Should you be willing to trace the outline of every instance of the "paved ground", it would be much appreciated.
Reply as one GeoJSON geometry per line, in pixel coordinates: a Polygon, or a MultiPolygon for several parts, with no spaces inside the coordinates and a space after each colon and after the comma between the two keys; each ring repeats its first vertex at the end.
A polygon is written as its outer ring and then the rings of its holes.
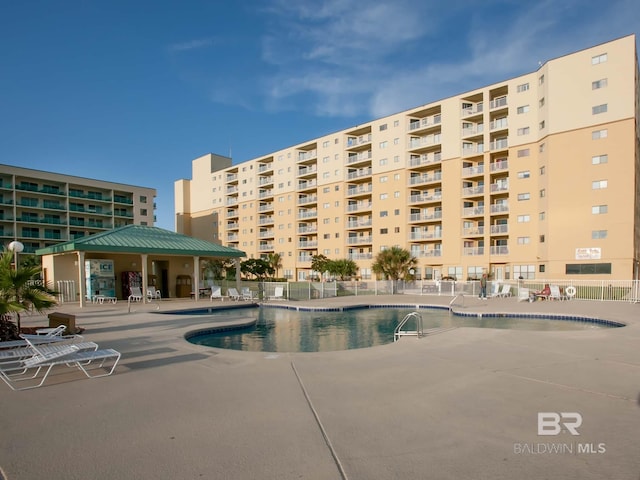
{"type": "MultiPolygon", "coordinates": [[[[182,339],[185,332],[198,328],[202,321],[171,315],[155,315],[156,309],[211,305],[207,302],[171,302],[134,306],[129,314],[125,303],[85,307],[63,306],[56,311],[76,314],[87,339],[123,352],[122,362],[112,376],[88,381],[80,372],[60,368],[42,388],[17,393],[0,383],[0,464],[7,480],[64,479],[363,479],[638,479],[640,475],[640,338],[639,305],[625,303],[569,302],[518,303],[515,299],[480,300],[466,297],[457,308],[467,312],[544,312],[596,316],[628,323],[624,328],[553,332],[460,328],[421,339],[406,338],[396,343],[368,349],[323,353],[273,354],[230,351],[192,345],[182,339]],[[583,420],[576,437],[566,430],[556,435],[538,436],[538,412],[578,412],[583,420]]],[[[297,302],[300,306],[351,303],[449,304],[450,297],[395,296],[297,302]]],[[[26,318],[25,326],[47,323],[42,317],[26,318]]],[[[229,312],[228,321],[238,321],[238,313],[229,312]]]]}

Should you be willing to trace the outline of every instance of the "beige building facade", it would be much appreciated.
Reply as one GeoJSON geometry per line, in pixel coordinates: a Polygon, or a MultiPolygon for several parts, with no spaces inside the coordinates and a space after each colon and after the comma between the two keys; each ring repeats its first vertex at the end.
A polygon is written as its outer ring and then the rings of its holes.
{"type": "Polygon", "coordinates": [[[23,254],[34,254],[36,250],[115,228],[131,224],[154,226],[156,189],[97,180],[7,165],[0,165],[0,236],[5,247],[13,240],[19,240],[24,246],[23,254]]]}
{"type": "Polygon", "coordinates": [[[332,259],[352,258],[359,266],[359,279],[375,278],[370,268],[378,251],[397,245],[410,251],[418,260],[417,279],[434,279],[452,275],[458,279],[477,278],[484,272],[491,272],[495,279],[637,279],[640,256],[640,147],[638,67],[635,35],[631,35],[548,61],[533,72],[336,132],[234,165],[230,158],[209,154],[192,161],[192,179],[175,181],[176,231],[245,251],[254,259],[275,252],[283,257],[280,275],[292,280],[304,280],[317,276],[311,269],[311,258],[320,253],[332,259]]]}

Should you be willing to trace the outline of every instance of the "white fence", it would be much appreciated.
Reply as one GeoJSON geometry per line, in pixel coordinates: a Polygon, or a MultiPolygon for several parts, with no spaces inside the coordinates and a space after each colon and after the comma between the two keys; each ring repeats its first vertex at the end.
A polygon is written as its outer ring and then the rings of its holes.
{"type": "Polygon", "coordinates": [[[75,297],[77,296],[76,283],[74,280],[62,280],[56,282],[56,290],[58,298],[60,303],[76,302],[79,300],[75,297]]]}

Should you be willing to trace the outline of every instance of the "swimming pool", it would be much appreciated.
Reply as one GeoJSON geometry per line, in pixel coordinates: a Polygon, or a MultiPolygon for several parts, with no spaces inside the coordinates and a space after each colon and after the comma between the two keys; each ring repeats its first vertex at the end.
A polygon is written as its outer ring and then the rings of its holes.
{"type": "MultiPolygon", "coordinates": [[[[256,319],[256,323],[244,328],[219,330],[215,326],[189,333],[185,338],[191,343],[213,347],[237,350],[267,352],[318,352],[366,348],[394,342],[394,329],[406,315],[417,310],[413,308],[363,308],[338,311],[301,311],[283,308],[256,308],[234,309],[234,314],[256,319]]],[[[503,316],[464,316],[451,314],[448,309],[420,308],[424,329],[462,327],[560,331],[602,328],[617,326],[611,322],[594,320],[578,321],[573,317],[549,317],[531,316],[526,318],[503,316]]],[[[226,314],[224,310],[205,309],[181,312],[186,314],[211,316],[213,322],[226,314]]]]}

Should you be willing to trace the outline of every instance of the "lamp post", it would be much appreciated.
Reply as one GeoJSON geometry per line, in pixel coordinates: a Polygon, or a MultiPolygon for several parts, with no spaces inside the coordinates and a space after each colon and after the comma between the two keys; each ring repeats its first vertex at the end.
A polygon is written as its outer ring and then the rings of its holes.
{"type": "Polygon", "coordinates": [[[18,268],[18,254],[22,252],[24,249],[24,245],[20,242],[16,240],[9,243],[8,248],[11,252],[12,250],[14,254],[14,265],[16,271],[18,268]]]}

